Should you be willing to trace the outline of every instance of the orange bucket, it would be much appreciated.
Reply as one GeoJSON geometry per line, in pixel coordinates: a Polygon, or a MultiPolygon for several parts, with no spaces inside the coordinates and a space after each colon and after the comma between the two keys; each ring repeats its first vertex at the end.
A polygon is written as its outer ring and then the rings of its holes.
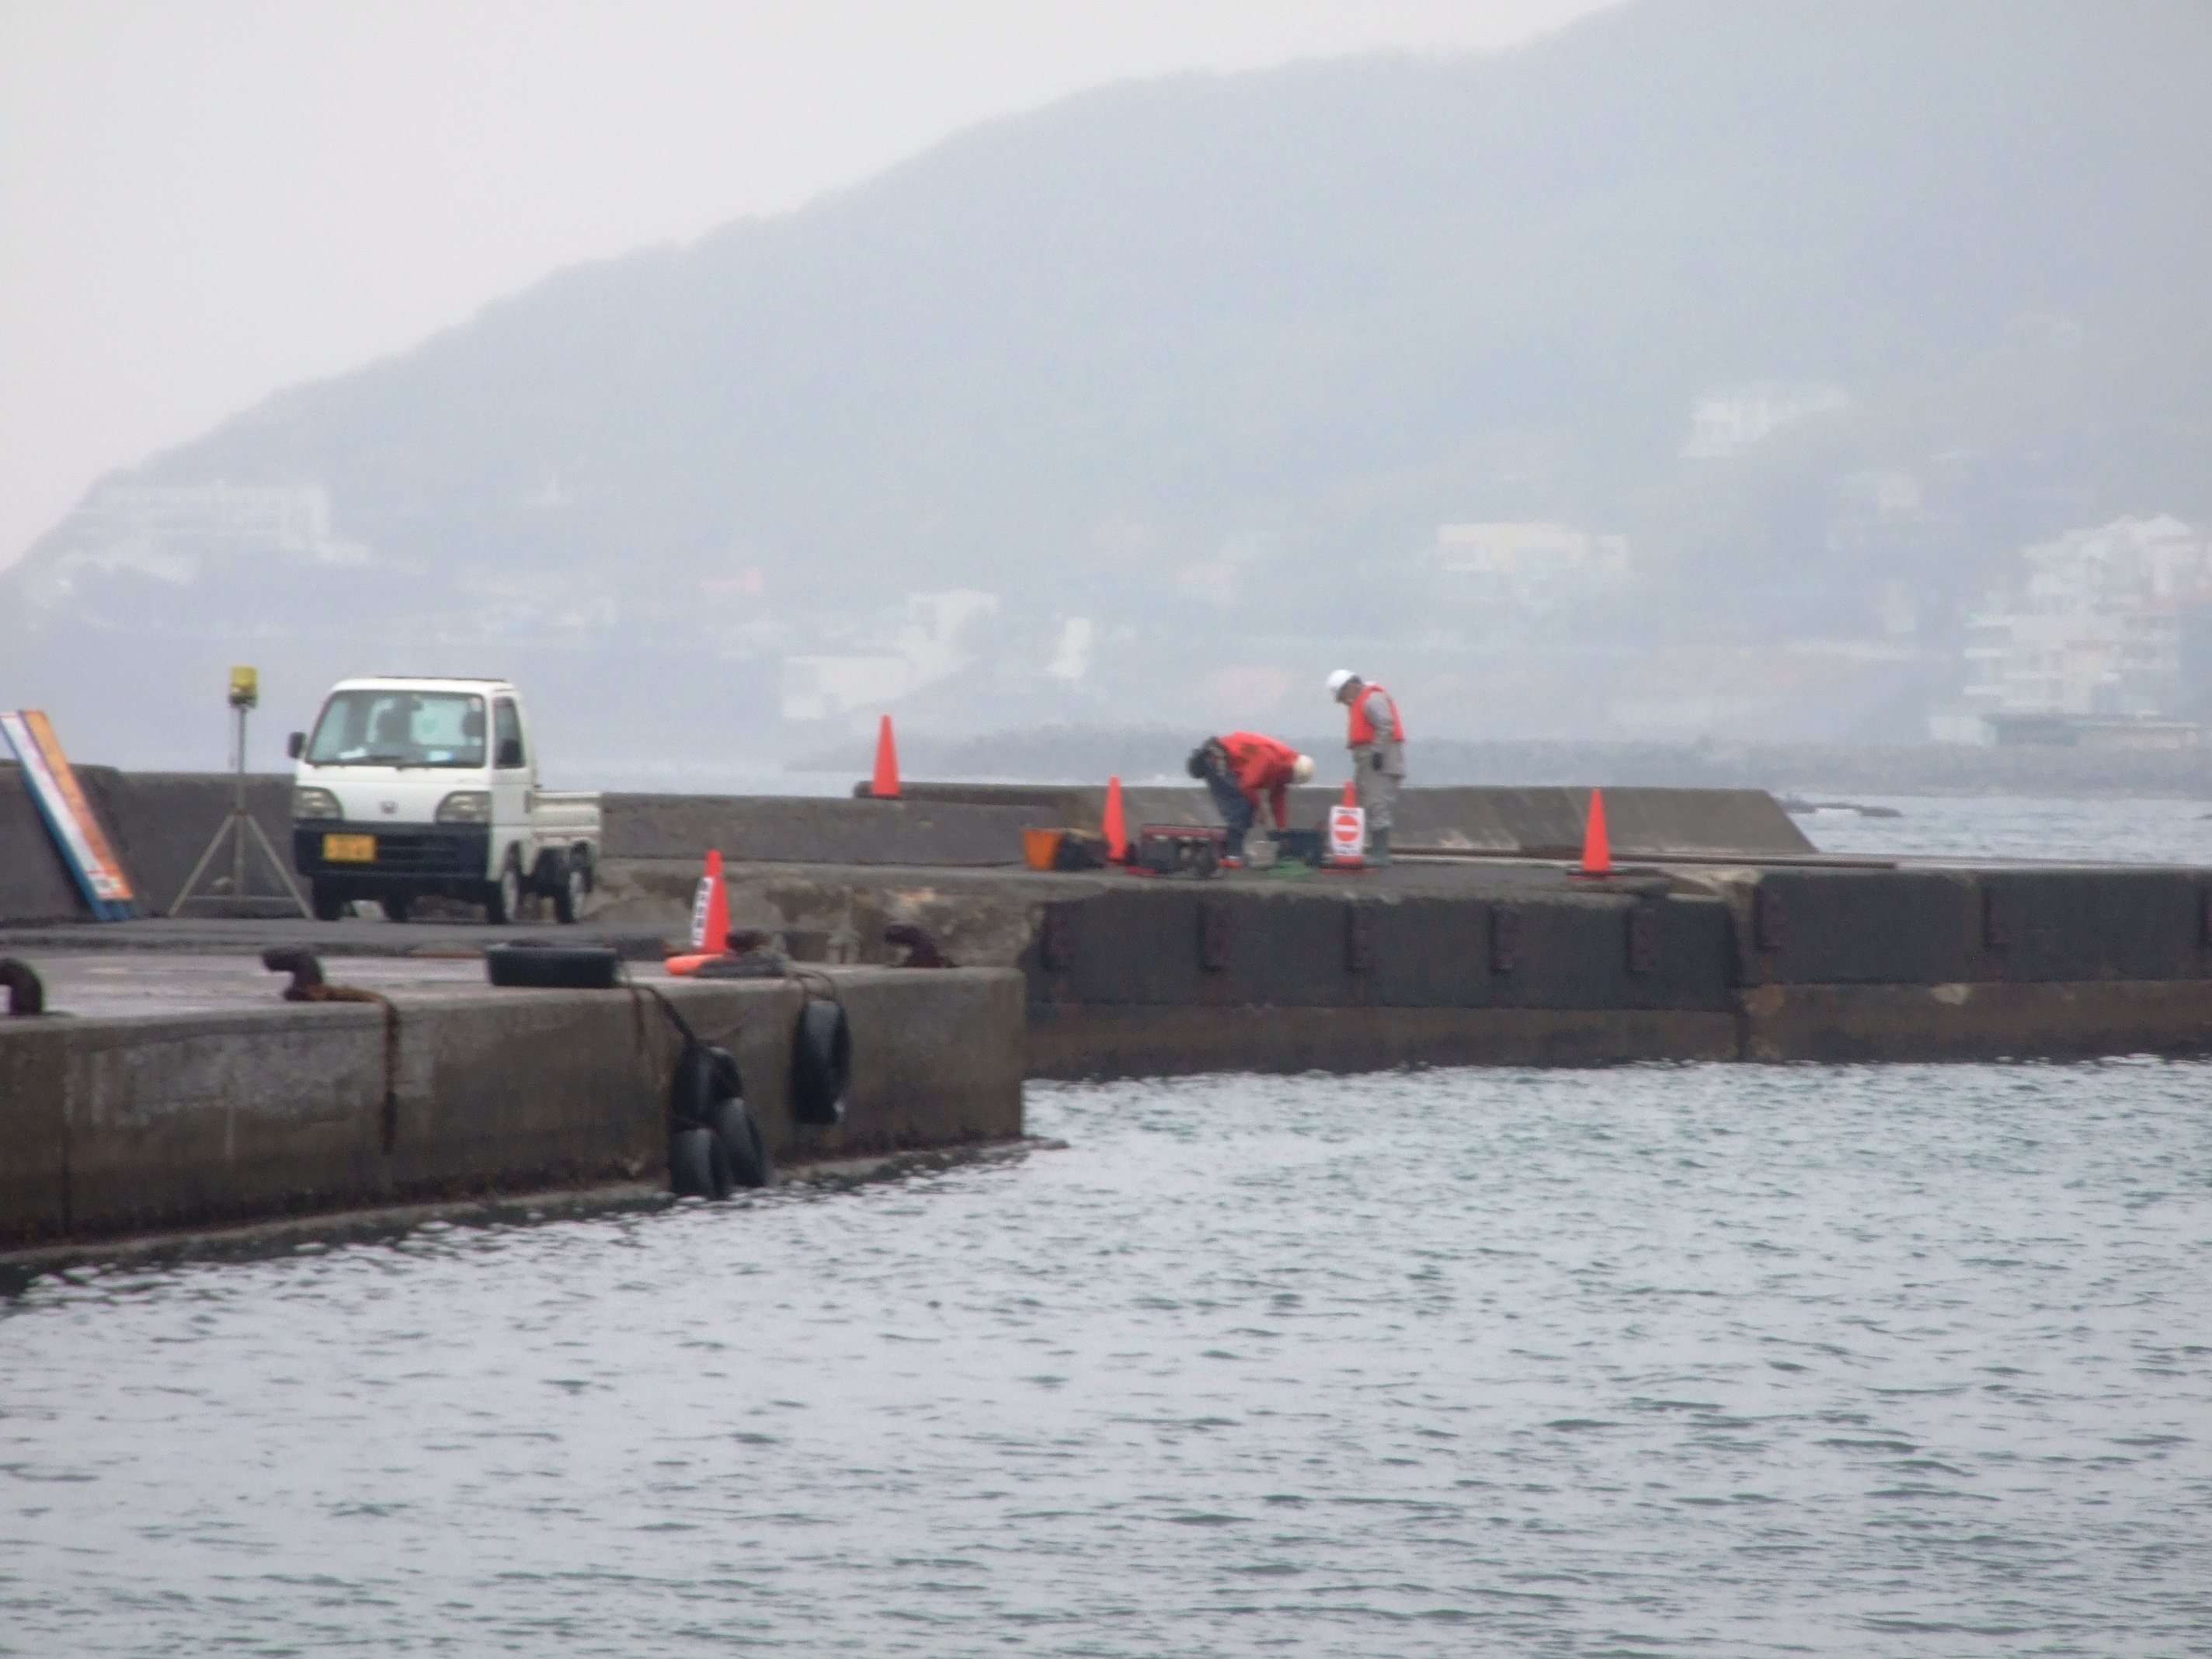
{"type": "Polygon", "coordinates": [[[1024,829],[1023,833],[1025,860],[1029,869],[1048,872],[1054,868],[1058,850],[1066,833],[1064,829],[1024,829]]]}

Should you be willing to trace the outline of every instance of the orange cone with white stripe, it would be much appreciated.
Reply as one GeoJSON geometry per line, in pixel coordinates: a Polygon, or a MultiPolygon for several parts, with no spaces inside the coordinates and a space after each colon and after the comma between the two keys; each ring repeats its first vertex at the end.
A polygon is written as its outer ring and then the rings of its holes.
{"type": "Polygon", "coordinates": [[[726,942],[729,928],[726,896],[724,884],[722,859],[719,850],[709,850],[706,855],[704,871],[696,893],[690,934],[690,945],[694,952],[716,953],[726,948],[726,942]]]}

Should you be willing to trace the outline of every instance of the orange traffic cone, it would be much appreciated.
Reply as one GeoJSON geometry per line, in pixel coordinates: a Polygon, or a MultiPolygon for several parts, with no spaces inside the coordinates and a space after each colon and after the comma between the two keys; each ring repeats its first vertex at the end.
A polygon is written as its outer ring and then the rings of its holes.
{"type": "Polygon", "coordinates": [[[1103,813],[1103,831],[1107,843],[1109,860],[1115,863],[1126,863],[1128,849],[1121,786],[1119,776],[1109,777],[1103,813]]]}
{"type": "Polygon", "coordinates": [[[709,850],[706,855],[704,872],[696,892],[690,939],[693,951],[716,954],[725,950],[729,925],[721,856],[718,850],[709,850]]]}
{"type": "Polygon", "coordinates": [[[902,795],[891,717],[887,713],[882,715],[873,775],[870,791],[871,798],[896,799],[902,795]]]}
{"type": "Polygon", "coordinates": [[[1613,872],[1601,790],[1593,789],[1581,863],[1569,871],[1571,875],[1592,878],[1608,877],[1613,872]]]}

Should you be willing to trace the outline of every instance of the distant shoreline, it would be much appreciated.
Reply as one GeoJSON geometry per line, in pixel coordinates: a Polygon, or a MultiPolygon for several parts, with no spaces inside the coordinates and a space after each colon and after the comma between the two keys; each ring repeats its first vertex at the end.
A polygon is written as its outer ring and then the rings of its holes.
{"type": "MultiPolygon", "coordinates": [[[[1694,743],[1416,739],[1408,744],[1408,781],[1419,787],[1576,785],[1763,788],[1783,797],[1865,796],[2212,799],[2212,750],[2141,751],[2035,745],[1873,744],[1708,741],[1694,743]]],[[[1031,728],[960,740],[900,733],[901,760],[907,775],[953,781],[1091,781],[1115,774],[1128,781],[1182,777],[1185,756],[1204,734],[1162,727],[1065,726],[1031,728]]],[[[855,740],[793,759],[792,771],[868,773],[872,740],[855,740]]],[[[1288,740],[1317,757],[1323,783],[1345,775],[1341,738],[1285,734],[1288,740]]]]}

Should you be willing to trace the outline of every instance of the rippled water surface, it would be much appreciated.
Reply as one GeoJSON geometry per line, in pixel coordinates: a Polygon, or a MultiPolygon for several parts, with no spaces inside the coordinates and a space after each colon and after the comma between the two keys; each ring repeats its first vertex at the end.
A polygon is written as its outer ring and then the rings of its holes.
{"type": "Polygon", "coordinates": [[[0,1311],[0,1650],[25,1653],[1468,1654],[2168,1654],[2212,1650],[2212,1066],[2125,1061],[2075,1067],[1686,1067],[1543,1073],[1463,1072],[1036,1090],[1031,1122],[1070,1148],[877,1189],[502,1231],[451,1231],[277,1261],[43,1283],[0,1311]]]}

